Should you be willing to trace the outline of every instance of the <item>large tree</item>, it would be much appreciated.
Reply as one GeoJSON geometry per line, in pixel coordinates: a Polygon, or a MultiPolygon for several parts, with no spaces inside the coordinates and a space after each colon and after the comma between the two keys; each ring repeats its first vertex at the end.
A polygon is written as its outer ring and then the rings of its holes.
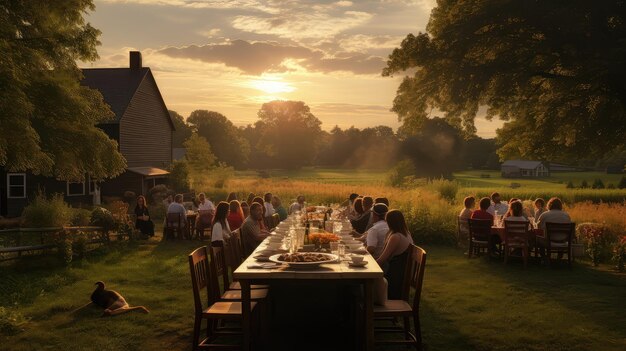
{"type": "Polygon", "coordinates": [[[321,135],[321,121],[310,112],[310,108],[303,101],[273,101],[263,104],[258,113],[259,119],[255,126],[260,135],[259,141],[256,147],[262,150],[272,159],[274,167],[289,168],[295,168],[311,164],[316,157],[321,135]]]}
{"type": "Polygon", "coordinates": [[[247,165],[250,149],[248,142],[241,136],[239,131],[228,118],[218,112],[203,110],[196,110],[191,113],[187,120],[191,127],[196,130],[198,134],[207,140],[211,146],[211,148],[217,159],[219,161],[238,168],[242,168],[247,165]]]}
{"type": "Polygon", "coordinates": [[[175,129],[172,136],[172,146],[175,148],[182,148],[184,147],[183,143],[192,135],[192,129],[185,120],[183,116],[179,114],[175,111],[169,110],[169,113],[174,125],[175,129]]]}
{"type": "Polygon", "coordinates": [[[415,73],[405,78],[398,89],[393,108],[403,123],[403,129],[409,131],[419,130],[433,109],[441,111],[450,123],[463,127],[467,134],[475,133],[474,120],[480,108],[485,106],[488,118],[498,117],[506,122],[498,134],[500,158],[521,157],[557,160],[576,160],[581,155],[600,155],[626,142],[626,2],[619,0],[594,1],[580,0],[556,1],[520,0],[439,0],[432,12],[426,33],[409,34],[391,55],[382,75],[391,75],[409,70],[415,73]]]}
{"type": "Polygon", "coordinates": [[[81,180],[87,172],[93,178],[100,179],[117,175],[125,169],[125,160],[118,151],[116,143],[95,125],[113,118],[113,114],[105,103],[99,92],[80,85],[81,73],[75,61],[93,61],[98,57],[96,49],[100,32],[84,21],[83,15],[95,8],[91,0],[46,1],[42,0],[26,1],[0,1],[0,166],[10,171],[26,171],[71,180],[81,180]]]}

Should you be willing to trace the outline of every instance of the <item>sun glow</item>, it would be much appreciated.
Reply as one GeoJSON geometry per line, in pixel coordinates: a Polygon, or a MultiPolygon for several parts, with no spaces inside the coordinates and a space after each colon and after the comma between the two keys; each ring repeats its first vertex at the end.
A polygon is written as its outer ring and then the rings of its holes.
{"type": "Polygon", "coordinates": [[[265,79],[260,79],[256,80],[253,80],[248,83],[253,88],[259,90],[268,94],[287,93],[294,91],[295,87],[286,82],[277,80],[265,79]]]}

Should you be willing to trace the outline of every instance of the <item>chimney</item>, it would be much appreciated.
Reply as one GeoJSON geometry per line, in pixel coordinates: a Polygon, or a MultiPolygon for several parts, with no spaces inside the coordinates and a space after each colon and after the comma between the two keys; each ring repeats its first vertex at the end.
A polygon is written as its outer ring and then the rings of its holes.
{"type": "Polygon", "coordinates": [[[141,52],[137,51],[130,51],[130,69],[134,70],[138,70],[142,68],[142,59],[141,52]]]}

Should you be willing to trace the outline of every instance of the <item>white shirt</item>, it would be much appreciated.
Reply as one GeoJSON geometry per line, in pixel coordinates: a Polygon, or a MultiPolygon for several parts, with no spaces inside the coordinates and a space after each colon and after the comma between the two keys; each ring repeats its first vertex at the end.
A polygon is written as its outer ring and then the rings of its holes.
{"type": "Polygon", "coordinates": [[[204,203],[200,202],[198,205],[198,210],[201,211],[213,211],[215,208],[212,202],[207,199],[206,198],[204,203]]]}
{"type": "Polygon", "coordinates": [[[217,241],[223,241],[229,239],[230,237],[231,230],[230,230],[228,222],[226,220],[226,226],[225,231],[222,227],[222,223],[218,222],[213,225],[212,232],[211,231],[212,242],[217,241]]]}
{"type": "Polygon", "coordinates": [[[292,203],[289,208],[289,214],[292,214],[297,211],[302,211],[302,205],[296,201],[297,202],[292,203]]]}
{"type": "Polygon", "coordinates": [[[497,210],[498,214],[499,215],[505,215],[508,210],[508,205],[502,202],[501,202],[497,204],[493,203],[491,205],[486,211],[495,216],[495,213],[497,210]]]}
{"type": "Polygon", "coordinates": [[[272,216],[275,212],[275,211],[272,204],[268,202],[266,202],[264,203],[265,209],[265,216],[268,217],[272,216]]]}
{"type": "Polygon", "coordinates": [[[366,247],[375,247],[373,255],[376,259],[381,254],[384,248],[386,236],[389,230],[387,222],[383,220],[380,220],[374,223],[370,229],[366,231],[366,247]]]}
{"type": "Polygon", "coordinates": [[[565,212],[561,210],[550,210],[545,212],[540,215],[537,221],[537,227],[543,229],[545,232],[546,228],[546,222],[555,223],[571,223],[571,219],[569,215],[565,212]]]}

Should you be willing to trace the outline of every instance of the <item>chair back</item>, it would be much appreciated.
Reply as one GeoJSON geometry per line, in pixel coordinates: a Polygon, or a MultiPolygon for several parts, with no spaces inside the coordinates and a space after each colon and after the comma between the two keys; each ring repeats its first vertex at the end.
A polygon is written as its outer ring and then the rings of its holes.
{"type": "Polygon", "coordinates": [[[243,260],[242,253],[242,249],[240,237],[240,228],[231,233],[229,240],[229,247],[231,251],[231,261],[232,267],[231,267],[233,271],[241,264],[243,260]]]}
{"type": "Polygon", "coordinates": [[[575,223],[558,223],[546,222],[546,239],[549,246],[552,243],[558,243],[560,244],[567,243],[569,248],[571,245],[575,230],[575,223]]]}
{"type": "Polygon", "coordinates": [[[203,228],[208,228],[210,227],[212,222],[212,218],[211,211],[207,210],[199,210],[198,213],[199,219],[198,224],[203,228]]]}
{"type": "Polygon", "coordinates": [[[411,285],[415,290],[413,304],[413,313],[418,313],[422,289],[427,255],[425,250],[418,246],[412,245],[413,253],[411,256],[411,272],[413,272],[411,276],[411,285]]]}
{"type": "Polygon", "coordinates": [[[211,282],[211,271],[208,258],[207,250],[205,246],[203,246],[193,251],[188,257],[189,264],[192,281],[192,286],[194,298],[194,303],[196,314],[202,313],[203,309],[202,296],[201,296],[203,289],[206,289],[207,299],[208,306],[216,301],[215,296],[210,290],[211,282]]]}
{"type": "Polygon", "coordinates": [[[278,213],[274,213],[271,217],[271,224],[272,224],[271,228],[273,228],[277,227],[280,222],[280,217],[278,213]]]}
{"type": "Polygon", "coordinates": [[[493,221],[488,219],[468,219],[467,221],[469,232],[469,239],[471,240],[484,241],[488,241],[490,237],[491,233],[491,228],[493,224],[493,221]]]}
{"type": "Polygon", "coordinates": [[[505,232],[505,244],[508,244],[510,242],[522,242],[528,244],[530,224],[529,221],[510,221],[504,220],[505,232]]]}
{"type": "Polygon", "coordinates": [[[184,226],[183,214],[179,213],[167,213],[166,216],[166,227],[169,228],[176,228],[176,227],[180,228],[184,226]]]}
{"type": "Polygon", "coordinates": [[[210,261],[211,269],[211,273],[215,276],[215,280],[216,284],[218,280],[221,277],[224,288],[224,290],[228,289],[230,283],[228,273],[228,267],[226,261],[226,254],[223,243],[222,241],[216,241],[212,243],[210,248],[211,262],[210,261]]]}
{"type": "Polygon", "coordinates": [[[406,254],[405,268],[401,295],[401,299],[408,302],[410,294],[410,289],[413,283],[414,275],[415,264],[413,260],[413,256],[415,253],[415,245],[409,245],[403,254],[406,254]]]}

